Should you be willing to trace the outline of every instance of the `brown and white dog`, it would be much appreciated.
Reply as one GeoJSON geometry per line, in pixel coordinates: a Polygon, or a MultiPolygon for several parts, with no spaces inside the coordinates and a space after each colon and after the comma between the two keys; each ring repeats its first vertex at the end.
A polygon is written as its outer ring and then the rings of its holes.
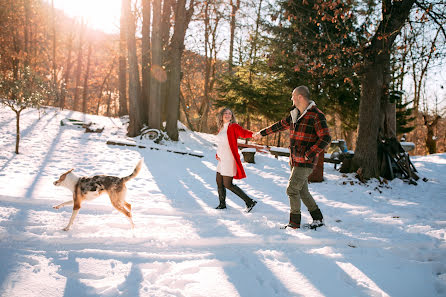
{"type": "Polygon", "coordinates": [[[86,200],[93,200],[105,192],[108,194],[112,205],[119,211],[125,215],[130,221],[132,228],[134,228],[131,212],[131,204],[125,201],[126,193],[127,189],[125,183],[131,179],[137,176],[143,163],[143,159],[141,159],[136,166],[132,174],[122,178],[113,176],[99,175],[91,177],[79,177],[70,170],[61,175],[58,180],[54,182],[54,186],[62,186],[68,188],[73,194],[73,199],[52,207],[58,209],[66,205],[74,205],[72,214],[69,223],[63,230],[68,231],[72,225],[76,216],[78,213],[82,203],[86,200]]]}

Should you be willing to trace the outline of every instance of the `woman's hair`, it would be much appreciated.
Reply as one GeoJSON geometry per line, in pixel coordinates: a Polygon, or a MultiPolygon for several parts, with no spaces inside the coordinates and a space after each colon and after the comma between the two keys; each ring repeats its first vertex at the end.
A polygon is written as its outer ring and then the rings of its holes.
{"type": "Polygon", "coordinates": [[[236,123],[236,119],[233,112],[228,108],[225,107],[220,110],[217,115],[217,120],[218,130],[220,130],[223,126],[223,115],[226,111],[230,111],[232,113],[232,117],[230,121],[230,123],[236,123]]]}

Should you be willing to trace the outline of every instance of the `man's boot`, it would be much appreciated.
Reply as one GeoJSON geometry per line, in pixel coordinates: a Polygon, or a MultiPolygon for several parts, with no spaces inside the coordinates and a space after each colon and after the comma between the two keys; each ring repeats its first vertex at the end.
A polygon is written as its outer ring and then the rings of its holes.
{"type": "Polygon", "coordinates": [[[289,227],[293,229],[298,229],[300,228],[301,218],[301,214],[296,214],[290,213],[289,223],[284,228],[289,227]]]}
{"type": "Polygon", "coordinates": [[[214,209],[226,209],[226,205],[225,201],[226,197],[226,188],[224,187],[220,187],[222,188],[218,188],[219,201],[219,205],[214,209]]]}
{"type": "Polygon", "coordinates": [[[315,229],[319,227],[324,225],[323,216],[319,208],[311,212],[310,213],[311,217],[313,218],[313,222],[309,225],[311,229],[315,229]]]}

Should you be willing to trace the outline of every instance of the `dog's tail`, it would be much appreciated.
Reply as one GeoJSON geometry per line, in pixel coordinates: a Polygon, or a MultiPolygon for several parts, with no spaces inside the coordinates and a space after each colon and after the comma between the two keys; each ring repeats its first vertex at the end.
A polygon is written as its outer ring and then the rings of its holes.
{"type": "Polygon", "coordinates": [[[145,158],[141,158],[139,162],[137,164],[135,168],[132,173],[128,176],[127,177],[123,177],[122,179],[124,183],[137,176],[139,172],[141,169],[144,159],[145,158]]]}

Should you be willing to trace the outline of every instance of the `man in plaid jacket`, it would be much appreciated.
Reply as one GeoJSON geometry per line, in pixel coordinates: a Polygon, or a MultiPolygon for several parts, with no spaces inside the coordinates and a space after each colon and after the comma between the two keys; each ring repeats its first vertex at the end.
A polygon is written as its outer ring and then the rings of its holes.
{"type": "Polygon", "coordinates": [[[287,117],[265,129],[255,133],[254,138],[259,139],[264,136],[287,129],[290,131],[290,157],[291,173],[286,191],[290,201],[290,215],[289,224],[285,226],[295,229],[300,228],[301,218],[301,200],[307,207],[313,219],[310,228],[314,229],[324,225],[322,213],[308,189],[308,177],[312,172],[314,166],[317,162],[318,157],[331,142],[331,138],[325,116],[316,106],[314,102],[309,99],[309,89],[305,86],[299,86],[293,90],[291,99],[295,107],[287,117]]]}

